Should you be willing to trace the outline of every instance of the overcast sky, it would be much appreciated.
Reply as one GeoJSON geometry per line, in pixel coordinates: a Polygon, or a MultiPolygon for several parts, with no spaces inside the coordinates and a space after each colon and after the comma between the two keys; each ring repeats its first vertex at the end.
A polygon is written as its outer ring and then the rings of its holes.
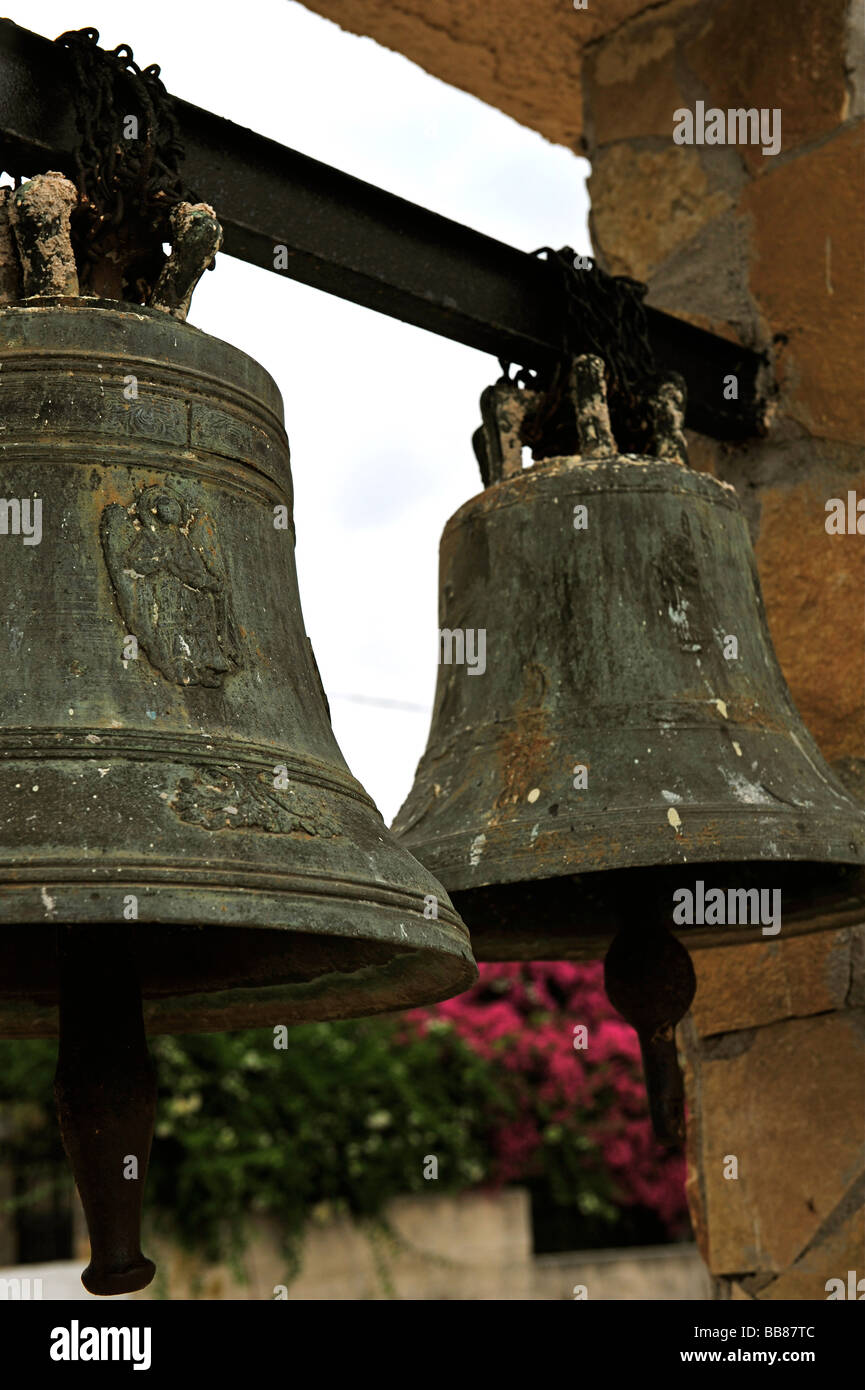
{"type": "MultiPolygon", "coordinates": [[[[471,446],[481,390],[500,374],[495,359],[221,255],[214,272],[205,276],[193,300],[190,323],[251,353],[271,372],[283,393],[295,488],[300,590],[305,617],[331,707],[335,732],[348,764],[390,822],[408,790],[426,741],[436,670],[438,540],[446,519],[481,486],[471,446]],[[347,697],[399,702],[420,708],[383,708],[347,697]]],[[[68,28],[97,27],[103,48],[129,43],[140,66],[158,62],[168,91],[327,163],[525,250],[567,244],[588,254],[586,162],[365,38],[351,35],[289,0],[245,0],[241,7],[159,0],[127,6],[109,0],[7,0],[3,15],[52,39],[68,28]]]]}

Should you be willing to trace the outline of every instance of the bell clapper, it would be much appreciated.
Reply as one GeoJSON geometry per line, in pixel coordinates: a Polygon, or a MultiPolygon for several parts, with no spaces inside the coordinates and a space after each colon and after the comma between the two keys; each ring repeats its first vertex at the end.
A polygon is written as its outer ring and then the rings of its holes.
{"type": "Polygon", "coordinates": [[[638,1034],[641,1050],[653,1129],[659,1141],[670,1146],[681,1146],[685,1137],[684,1086],[676,1052],[675,1027],[688,1011],[696,990],[696,978],[689,952],[666,927],[656,922],[633,922],[621,927],[608,950],[605,960],[605,987],[611,1003],[638,1034]]]}
{"type": "Polygon", "coordinates": [[[142,1289],[152,1281],[156,1266],[140,1252],[140,1227],[143,1191],[153,1134],[156,1104],[156,1078],[145,1037],[140,990],[127,928],[119,926],[76,926],[59,928],[60,1012],[58,1061],[54,1088],[62,1137],[85,1212],[91,1244],[91,1261],[81,1278],[85,1288],[92,1294],[113,1295],[142,1289]]]}

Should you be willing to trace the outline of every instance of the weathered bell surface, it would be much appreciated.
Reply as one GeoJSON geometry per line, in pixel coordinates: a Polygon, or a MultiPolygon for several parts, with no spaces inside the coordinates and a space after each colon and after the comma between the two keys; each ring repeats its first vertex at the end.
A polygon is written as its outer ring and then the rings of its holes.
{"type": "Polygon", "coordinates": [[[154,308],[61,297],[35,299],[0,309],[0,372],[3,414],[0,438],[2,660],[0,758],[0,1035],[45,1036],[57,1032],[57,926],[129,924],[149,1031],[211,1030],[373,1013],[441,998],[467,987],[475,973],[467,934],[440,885],[395,840],[340,755],[300,608],[294,558],[291,481],[280,394],[268,373],[243,353],[154,308]]]}
{"type": "Polygon", "coordinates": [[[485,393],[485,436],[495,481],[456,513],[445,527],[440,554],[440,665],[430,736],[412,790],[393,824],[403,843],[443,881],[468,925],[478,959],[581,959],[599,956],[622,924],[670,926],[691,947],[839,925],[862,917],[865,818],[829,769],[793,705],[770,640],[747,525],[732,486],[686,466],[675,385],[663,388],[656,401],[656,457],[616,454],[602,393],[602,363],[589,357],[578,362],[580,457],[553,457],[523,470],[519,447],[518,396],[504,387],[485,393]]]}

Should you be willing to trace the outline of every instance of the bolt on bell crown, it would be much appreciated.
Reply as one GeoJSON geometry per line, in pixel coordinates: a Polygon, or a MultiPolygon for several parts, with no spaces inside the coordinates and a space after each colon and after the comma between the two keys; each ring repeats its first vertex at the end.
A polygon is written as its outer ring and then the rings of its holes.
{"type": "MultiPolygon", "coordinates": [[[[666,381],[654,398],[655,455],[618,455],[610,430],[600,359],[577,359],[573,381],[581,455],[549,458],[522,469],[519,426],[528,394],[502,385],[483,393],[484,449],[492,485],[462,506],[446,525],[440,548],[440,630],[485,630],[486,674],[469,679],[466,666],[440,664],[429,740],[410,792],[393,825],[402,842],[446,884],[469,927],[478,959],[591,958],[600,954],[619,924],[641,910],[670,926],[676,888],[780,889],[785,931],[837,926],[862,918],[865,817],[826,764],[794,706],[771,643],[746,521],[732,486],[688,467],[682,430],[684,384],[666,381]]],[[[692,947],[743,940],[742,928],[728,924],[683,928],[692,947]]]]}

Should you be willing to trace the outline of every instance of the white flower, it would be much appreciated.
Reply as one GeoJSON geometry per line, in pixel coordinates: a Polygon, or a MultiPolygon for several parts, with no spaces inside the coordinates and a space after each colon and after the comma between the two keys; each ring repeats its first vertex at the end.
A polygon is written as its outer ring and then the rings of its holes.
{"type": "Polygon", "coordinates": [[[198,1111],[201,1107],[202,1099],[200,1093],[193,1093],[187,1096],[174,1096],[168,1102],[166,1108],[170,1114],[177,1116],[192,1114],[198,1111]]]}

